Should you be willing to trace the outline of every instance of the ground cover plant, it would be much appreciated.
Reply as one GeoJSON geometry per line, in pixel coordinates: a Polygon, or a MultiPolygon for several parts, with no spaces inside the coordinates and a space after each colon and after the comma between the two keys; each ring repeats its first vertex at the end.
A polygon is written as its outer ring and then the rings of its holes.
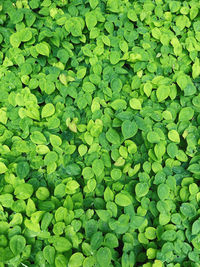
{"type": "Polygon", "coordinates": [[[198,0],[184,1],[158,0],[40,0],[0,0],[0,266],[77,267],[131,267],[135,266],[152,267],[200,267],[200,261],[200,156],[199,152],[200,138],[200,64],[199,60],[200,42],[200,4],[198,0]]]}

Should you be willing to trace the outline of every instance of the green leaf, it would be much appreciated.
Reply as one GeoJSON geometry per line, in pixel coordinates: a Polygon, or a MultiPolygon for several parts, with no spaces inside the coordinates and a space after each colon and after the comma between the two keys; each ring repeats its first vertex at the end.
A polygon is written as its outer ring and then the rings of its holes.
{"type": "Polygon", "coordinates": [[[7,123],[8,118],[6,112],[7,111],[1,110],[0,111],[0,123],[5,124],[7,123]]]}
{"type": "Polygon", "coordinates": [[[65,265],[67,260],[65,256],[62,254],[58,254],[55,259],[55,266],[57,267],[61,267],[65,265]]]}
{"type": "Polygon", "coordinates": [[[114,168],[113,170],[112,168],[111,174],[111,178],[114,180],[119,180],[121,178],[122,174],[122,173],[120,169],[114,168]]]}
{"type": "Polygon", "coordinates": [[[161,85],[161,87],[160,85],[156,91],[156,95],[158,99],[159,102],[161,102],[167,98],[169,96],[170,92],[170,87],[165,85],[161,85]]]}
{"type": "Polygon", "coordinates": [[[14,201],[13,199],[13,195],[9,194],[5,193],[7,194],[4,194],[0,195],[0,202],[3,207],[10,208],[12,205],[14,201]]]}
{"type": "Polygon", "coordinates": [[[129,103],[131,108],[133,109],[140,110],[142,108],[141,103],[137,98],[132,98],[129,103]]]}
{"type": "Polygon", "coordinates": [[[147,136],[147,140],[151,143],[159,143],[160,141],[160,137],[158,133],[154,131],[149,131],[151,132],[148,132],[147,136]]]}
{"type": "Polygon", "coordinates": [[[77,189],[80,187],[79,183],[73,180],[71,181],[69,181],[66,186],[66,192],[69,194],[74,193],[76,190],[77,189]]]}
{"type": "Polygon", "coordinates": [[[55,248],[49,245],[48,245],[44,247],[43,252],[44,257],[46,261],[50,264],[54,264],[55,256],[55,248]]]}
{"type": "Polygon", "coordinates": [[[176,157],[179,161],[186,162],[187,162],[188,158],[186,154],[183,152],[185,151],[179,150],[177,154],[176,153],[176,157]]]}
{"type": "Polygon", "coordinates": [[[151,94],[152,90],[152,84],[150,83],[145,83],[144,86],[144,91],[148,98],[151,94]]]}
{"type": "Polygon", "coordinates": [[[106,202],[113,201],[114,199],[114,195],[111,189],[109,188],[111,187],[107,187],[104,192],[104,198],[106,202]]]}
{"type": "Polygon", "coordinates": [[[66,238],[62,237],[57,237],[56,235],[53,239],[53,244],[57,252],[58,252],[62,253],[70,250],[72,246],[70,242],[66,238]]]}
{"type": "Polygon", "coordinates": [[[52,151],[48,152],[45,156],[44,160],[44,164],[47,165],[51,164],[57,161],[58,157],[57,153],[55,151],[52,151]]]}
{"type": "Polygon", "coordinates": [[[169,6],[171,12],[173,13],[177,12],[180,8],[181,7],[181,3],[177,1],[170,1],[169,6]]]}
{"type": "Polygon", "coordinates": [[[106,247],[101,247],[97,252],[97,261],[100,267],[101,266],[109,266],[112,258],[112,255],[110,249],[106,247]]]}
{"type": "Polygon", "coordinates": [[[14,235],[10,240],[10,241],[9,245],[11,250],[15,256],[21,254],[23,251],[25,247],[26,243],[26,239],[21,235],[14,235]]]}
{"type": "Polygon", "coordinates": [[[158,197],[162,200],[164,200],[170,197],[169,196],[170,191],[168,185],[164,184],[160,184],[157,189],[158,197]]]}
{"type": "Polygon", "coordinates": [[[17,176],[21,178],[22,179],[23,179],[28,176],[30,169],[29,164],[26,162],[19,162],[17,165],[17,171],[16,169],[17,175],[17,176]]]}
{"type": "Polygon", "coordinates": [[[176,143],[180,143],[180,137],[177,131],[176,130],[172,130],[168,132],[168,137],[170,141],[171,139],[171,141],[176,143]]]}
{"type": "Polygon", "coordinates": [[[200,30],[200,25],[199,21],[195,21],[197,22],[194,22],[193,27],[194,27],[194,31],[197,32],[199,32],[200,30]]]}
{"type": "Polygon", "coordinates": [[[99,3],[99,0],[89,0],[90,5],[92,9],[95,9],[99,3]]]}
{"type": "Polygon", "coordinates": [[[122,99],[116,99],[118,100],[114,100],[111,104],[111,107],[115,110],[117,110],[126,109],[127,105],[126,101],[122,99]]]}
{"type": "Polygon", "coordinates": [[[67,63],[69,59],[69,55],[67,51],[63,49],[59,49],[57,55],[57,56],[63,64],[66,64],[67,63]]]}
{"type": "Polygon", "coordinates": [[[183,203],[180,208],[181,213],[185,216],[190,218],[194,216],[195,216],[196,212],[196,210],[194,206],[190,203],[183,203]]]}
{"type": "Polygon", "coordinates": [[[133,9],[129,9],[128,12],[127,16],[131,21],[136,22],[138,19],[136,13],[133,9]]]}
{"type": "Polygon", "coordinates": [[[188,76],[184,74],[180,74],[182,75],[178,75],[177,79],[177,83],[181,89],[182,90],[184,90],[186,87],[188,83],[188,76]]]}
{"type": "Polygon", "coordinates": [[[38,131],[33,131],[30,137],[30,138],[33,143],[41,145],[45,145],[47,142],[46,138],[45,137],[42,133],[38,131]]]}
{"type": "Polygon", "coordinates": [[[176,156],[178,152],[178,148],[176,144],[172,143],[170,143],[167,147],[167,151],[168,155],[172,158],[176,158],[174,157],[176,156]]]}
{"type": "Polygon", "coordinates": [[[190,107],[184,107],[186,108],[182,108],[179,114],[179,121],[187,121],[191,120],[194,115],[194,110],[190,107]]]}
{"type": "Polygon", "coordinates": [[[192,173],[196,174],[200,174],[200,165],[196,163],[193,164],[192,164],[188,167],[188,171],[190,171],[192,173]]]}
{"type": "Polygon", "coordinates": [[[142,197],[146,195],[149,191],[149,185],[146,183],[137,183],[135,188],[135,192],[137,197],[142,197]]]}
{"type": "Polygon", "coordinates": [[[44,187],[39,187],[36,192],[35,195],[36,193],[36,197],[40,200],[46,200],[49,196],[50,194],[48,189],[44,187]]]}
{"type": "Polygon", "coordinates": [[[190,10],[190,19],[193,20],[198,14],[199,10],[197,6],[192,6],[190,10]]]}
{"type": "Polygon", "coordinates": [[[36,150],[37,153],[42,155],[46,154],[50,151],[48,147],[49,146],[43,145],[37,145],[36,150]]]}
{"type": "Polygon", "coordinates": [[[197,219],[192,225],[192,235],[197,235],[200,231],[200,219],[197,219]]]}
{"type": "Polygon", "coordinates": [[[0,162],[0,174],[2,174],[6,172],[7,170],[7,169],[6,165],[2,162],[0,162]]]}
{"type": "Polygon", "coordinates": [[[66,194],[66,186],[65,185],[61,183],[62,184],[58,184],[55,188],[54,190],[54,194],[57,198],[61,198],[65,196],[66,194]]]}
{"type": "Polygon", "coordinates": [[[196,88],[193,83],[188,83],[184,90],[184,95],[186,96],[190,96],[195,94],[197,90],[196,89],[196,88]]]}
{"type": "Polygon", "coordinates": [[[97,19],[95,15],[96,14],[91,13],[93,12],[88,12],[90,13],[87,13],[85,17],[86,17],[86,24],[88,29],[90,30],[94,27],[95,27],[97,23],[97,19]]]}
{"type": "Polygon", "coordinates": [[[138,127],[135,121],[132,121],[126,120],[122,123],[121,130],[122,128],[122,133],[124,137],[124,139],[128,139],[136,135],[137,131],[138,131],[138,127]]]}
{"type": "Polygon", "coordinates": [[[120,53],[116,51],[111,51],[110,56],[110,60],[111,64],[115,65],[116,64],[120,61],[120,53]]]}
{"type": "Polygon", "coordinates": [[[52,146],[54,147],[61,146],[62,142],[62,140],[59,136],[55,135],[50,135],[50,141],[52,146]]]}
{"type": "Polygon", "coordinates": [[[84,265],[82,265],[83,263],[84,257],[82,253],[78,252],[75,253],[70,257],[68,265],[70,267],[79,267],[84,265]]]}
{"type": "Polygon", "coordinates": [[[193,79],[197,78],[200,74],[200,67],[199,60],[200,59],[196,58],[194,63],[192,67],[192,75],[193,79]]]}
{"type": "Polygon", "coordinates": [[[156,238],[156,229],[152,227],[147,227],[145,231],[145,237],[150,240],[152,240],[156,238]]]}
{"type": "Polygon", "coordinates": [[[125,207],[130,205],[132,202],[130,198],[126,195],[123,193],[118,193],[115,197],[115,203],[119,206],[125,207]]]}
{"type": "Polygon", "coordinates": [[[41,115],[43,119],[44,118],[52,116],[55,112],[55,108],[53,104],[51,103],[46,104],[43,108],[42,111],[41,115]]]}
{"type": "Polygon", "coordinates": [[[97,159],[93,161],[92,165],[92,169],[93,171],[96,176],[100,176],[104,170],[104,163],[101,159],[97,159]]]}
{"type": "Polygon", "coordinates": [[[104,241],[106,246],[112,249],[113,248],[117,248],[119,245],[118,238],[116,237],[117,236],[111,233],[107,233],[105,236],[105,237],[104,241]]]}
{"type": "Polygon", "coordinates": [[[21,42],[21,36],[19,32],[15,32],[17,33],[13,33],[10,37],[10,43],[14,48],[18,48],[20,46],[21,42]]]}
{"type": "Polygon", "coordinates": [[[106,132],[106,138],[109,142],[113,144],[118,145],[120,144],[120,137],[116,130],[115,130],[111,128],[106,132]]]}
{"type": "Polygon", "coordinates": [[[23,183],[25,184],[21,184],[15,187],[15,189],[14,193],[16,197],[16,198],[24,200],[25,199],[26,199],[30,198],[33,193],[34,190],[32,185],[27,183],[23,183]]]}
{"type": "Polygon", "coordinates": [[[81,157],[85,155],[87,153],[87,149],[88,150],[86,145],[82,144],[78,147],[78,151],[81,157]]]}
{"type": "Polygon", "coordinates": [[[28,28],[26,28],[20,31],[21,42],[22,41],[23,42],[27,42],[31,40],[32,38],[32,31],[28,28]]]}
{"type": "Polygon", "coordinates": [[[109,211],[105,210],[96,210],[96,212],[99,217],[102,221],[107,222],[110,220],[111,215],[109,211]]]}
{"type": "Polygon", "coordinates": [[[176,238],[177,236],[176,231],[172,230],[167,230],[161,235],[163,236],[161,236],[163,240],[168,241],[169,241],[173,242],[176,238]]]}
{"type": "MultiPolygon", "coordinates": [[[[81,172],[81,170],[78,164],[73,163],[66,166],[66,173],[71,176],[76,176],[80,174],[81,172]]],[[[56,157],[57,159],[57,156],[56,157]]]]}
{"type": "Polygon", "coordinates": [[[91,247],[93,250],[97,250],[101,245],[103,242],[103,237],[102,233],[98,231],[99,232],[94,233],[91,238],[91,247]]]}
{"type": "Polygon", "coordinates": [[[84,82],[82,86],[83,90],[88,93],[93,93],[95,91],[95,87],[93,83],[89,82],[84,82]]]}
{"type": "Polygon", "coordinates": [[[50,51],[49,45],[45,42],[41,43],[40,43],[36,45],[36,50],[38,54],[49,57],[50,51]]]}

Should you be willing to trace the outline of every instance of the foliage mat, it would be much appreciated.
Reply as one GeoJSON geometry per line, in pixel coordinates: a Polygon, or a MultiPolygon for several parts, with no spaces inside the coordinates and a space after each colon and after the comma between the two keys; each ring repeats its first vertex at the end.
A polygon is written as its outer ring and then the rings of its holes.
{"type": "Polygon", "coordinates": [[[41,267],[138,267],[200,267],[200,156],[199,151],[200,139],[200,64],[199,60],[200,42],[200,2],[196,0],[187,1],[153,0],[0,0],[0,267],[36,266],[41,267]]]}

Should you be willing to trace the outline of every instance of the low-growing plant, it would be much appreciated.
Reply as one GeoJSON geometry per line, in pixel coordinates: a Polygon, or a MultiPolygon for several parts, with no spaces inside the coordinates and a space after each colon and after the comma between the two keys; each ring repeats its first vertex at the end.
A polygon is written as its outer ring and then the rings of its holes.
{"type": "Polygon", "coordinates": [[[0,3],[0,266],[77,267],[131,267],[135,266],[152,267],[200,267],[200,195],[199,191],[200,167],[199,147],[200,143],[200,65],[199,61],[200,41],[200,1],[160,0],[5,0],[0,3]]]}

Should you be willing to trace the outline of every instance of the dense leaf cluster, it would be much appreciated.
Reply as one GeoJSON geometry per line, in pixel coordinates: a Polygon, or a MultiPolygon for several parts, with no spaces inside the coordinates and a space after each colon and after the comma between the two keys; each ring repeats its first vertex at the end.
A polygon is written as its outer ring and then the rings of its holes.
{"type": "Polygon", "coordinates": [[[199,151],[200,139],[200,64],[199,60],[200,42],[200,1],[142,0],[1,0],[0,5],[0,266],[77,267],[131,267],[135,266],[152,267],[200,267],[200,261],[200,181],[200,155],[199,151]]]}

